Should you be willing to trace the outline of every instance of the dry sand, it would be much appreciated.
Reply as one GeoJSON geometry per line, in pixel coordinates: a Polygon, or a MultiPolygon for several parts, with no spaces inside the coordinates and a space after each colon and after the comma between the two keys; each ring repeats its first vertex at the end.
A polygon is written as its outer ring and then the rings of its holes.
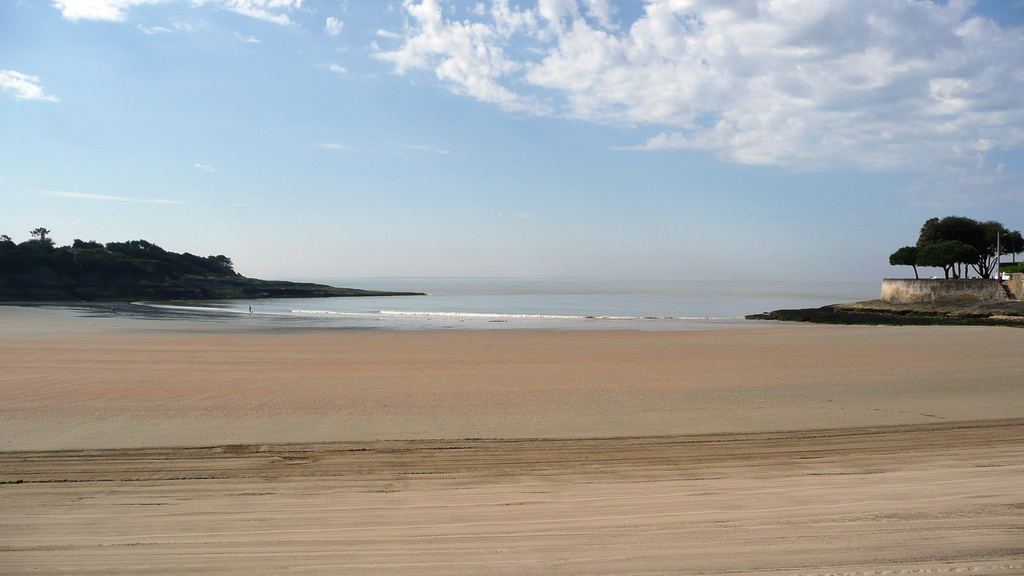
{"type": "Polygon", "coordinates": [[[752,328],[659,333],[604,331],[368,331],[248,329],[245,325],[71,317],[62,311],[0,307],[0,574],[236,573],[385,574],[844,574],[923,573],[1024,574],[1024,330],[1008,328],[756,325],[752,328]]]}

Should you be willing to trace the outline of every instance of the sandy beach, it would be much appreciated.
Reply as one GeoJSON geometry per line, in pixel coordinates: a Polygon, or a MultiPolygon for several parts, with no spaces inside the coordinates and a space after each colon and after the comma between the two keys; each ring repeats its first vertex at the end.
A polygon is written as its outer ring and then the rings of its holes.
{"type": "Polygon", "coordinates": [[[1024,330],[995,327],[887,327],[753,324],[745,328],[683,332],[579,331],[354,331],[250,327],[240,323],[77,317],[60,310],[0,306],[0,573],[312,574],[761,574],[1024,573],[1024,330]]]}

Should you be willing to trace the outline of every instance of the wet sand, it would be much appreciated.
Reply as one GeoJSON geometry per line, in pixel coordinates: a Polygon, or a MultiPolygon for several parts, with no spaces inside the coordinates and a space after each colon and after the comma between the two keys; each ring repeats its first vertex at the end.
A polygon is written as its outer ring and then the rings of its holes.
{"type": "Polygon", "coordinates": [[[564,574],[833,574],[929,573],[1024,574],[1024,330],[1010,328],[759,325],[749,328],[689,332],[425,331],[421,332],[281,330],[209,323],[69,317],[59,312],[0,307],[0,573],[65,573],[564,574]]]}

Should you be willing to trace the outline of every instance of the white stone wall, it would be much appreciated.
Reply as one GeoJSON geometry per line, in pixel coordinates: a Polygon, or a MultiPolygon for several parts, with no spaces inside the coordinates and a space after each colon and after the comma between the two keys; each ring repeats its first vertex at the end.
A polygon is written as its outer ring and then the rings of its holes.
{"type": "Polygon", "coordinates": [[[884,279],[882,285],[881,300],[890,303],[913,303],[1000,300],[1008,300],[1006,292],[996,279],[884,279]]]}
{"type": "Polygon", "coordinates": [[[1018,300],[1024,300],[1024,274],[1020,273],[1015,273],[1010,275],[1010,279],[1007,283],[1010,290],[1018,300]]]}

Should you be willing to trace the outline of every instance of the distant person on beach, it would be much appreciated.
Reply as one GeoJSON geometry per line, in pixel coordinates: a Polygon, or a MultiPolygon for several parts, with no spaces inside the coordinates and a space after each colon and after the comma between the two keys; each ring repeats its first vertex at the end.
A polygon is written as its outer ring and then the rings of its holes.
{"type": "Polygon", "coordinates": [[[249,314],[251,315],[253,312],[252,306],[250,304],[249,309],[249,314]]]}

